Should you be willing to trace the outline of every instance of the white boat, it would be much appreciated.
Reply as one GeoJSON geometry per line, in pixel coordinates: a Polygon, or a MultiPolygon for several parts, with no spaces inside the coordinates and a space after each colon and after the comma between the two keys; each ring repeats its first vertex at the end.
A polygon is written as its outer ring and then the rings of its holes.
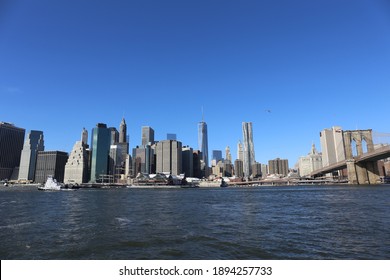
{"type": "Polygon", "coordinates": [[[222,179],[223,180],[207,181],[200,181],[199,183],[199,187],[226,187],[228,186],[226,182],[222,179]]]}
{"type": "Polygon", "coordinates": [[[45,184],[46,185],[40,186],[37,188],[40,190],[49,190],[56,191],[61,189],[61,187],[60,183],[57,182],[52,176],[48,176],[47,180],[45,184]]]}

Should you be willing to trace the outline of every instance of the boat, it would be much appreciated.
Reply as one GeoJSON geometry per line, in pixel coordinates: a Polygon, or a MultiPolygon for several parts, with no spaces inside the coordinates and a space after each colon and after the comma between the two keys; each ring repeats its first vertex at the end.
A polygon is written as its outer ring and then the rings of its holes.
{"type": "Polygon", "coordinates": [[[199,187],[226,187],[229,185],[222,179],[218,179],[220,180],[208,181],[200,181],[199,183],[199,187]]]}
{"type": "Polygon", "coordinates": [[[42,185],[38,187],[38,190],[58,191],[61,190],[61,184],[56,181],[56,179],[51,176],[48,176],[46,183],[42,186],[42,185]]]}

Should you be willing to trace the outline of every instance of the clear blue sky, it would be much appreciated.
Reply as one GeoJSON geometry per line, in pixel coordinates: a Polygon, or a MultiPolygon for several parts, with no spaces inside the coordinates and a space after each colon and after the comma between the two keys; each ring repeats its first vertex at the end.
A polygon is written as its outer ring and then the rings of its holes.
{"type": "Polygon", "coordinates": [[[277,157],[288,159],[291,168],[300,156],[308,153],[313,141],[320,150],[319,131],[338,124],[345,129],[371,129],[381,132],[389,132],[390,70],[390,2],[385,0],[239,0],[154,1],[140,0],[89,0],[10,0],[0,2],[0,121],[11,122],[20,127],[44,131],[46,150],[62,150],[70,152],[83,127],[90,131],[99,121],[118,128],[123,115],[127,121],[131,149],[141,143],[141,126],[148,125],[155,129],[156,140],[164,140],[167,133],[176,133],[182,143],[197,148],[197,124],[202,118],[202,106],[208,127],[210,156],[212,150],[224,150],[228,144],[235,160],[237,141],[242,138],[242,121],[253,122],[256,161],[264,163],[277,157]]]}

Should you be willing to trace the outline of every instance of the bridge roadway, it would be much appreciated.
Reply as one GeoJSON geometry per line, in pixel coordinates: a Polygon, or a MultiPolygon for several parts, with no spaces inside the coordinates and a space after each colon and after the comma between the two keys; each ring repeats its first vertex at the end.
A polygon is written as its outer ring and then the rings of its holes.
{"type": "MultiPolygon", "coordinates": [[[[370,152],[364,153],[363,155],[355,157],[353,159],[356,163],[361,162],[376,161],[390,157],[390,145],[386,145],[376,149],[370,152]]],[[[313,171],[310,175],[312,177],[329,173],[346,168],[347,166],[347,160],[344,160],[339,162],[317,170],[313,171]]]]}

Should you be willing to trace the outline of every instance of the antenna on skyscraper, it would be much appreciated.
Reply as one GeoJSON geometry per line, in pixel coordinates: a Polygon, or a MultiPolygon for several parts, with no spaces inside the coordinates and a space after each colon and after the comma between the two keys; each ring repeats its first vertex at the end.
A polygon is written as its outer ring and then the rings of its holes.
{"type": "Polygon", "coordinates": [[[204,122],[204,113],[203,106],[201,107],[202,113],[202,122],[204,122]]]}

